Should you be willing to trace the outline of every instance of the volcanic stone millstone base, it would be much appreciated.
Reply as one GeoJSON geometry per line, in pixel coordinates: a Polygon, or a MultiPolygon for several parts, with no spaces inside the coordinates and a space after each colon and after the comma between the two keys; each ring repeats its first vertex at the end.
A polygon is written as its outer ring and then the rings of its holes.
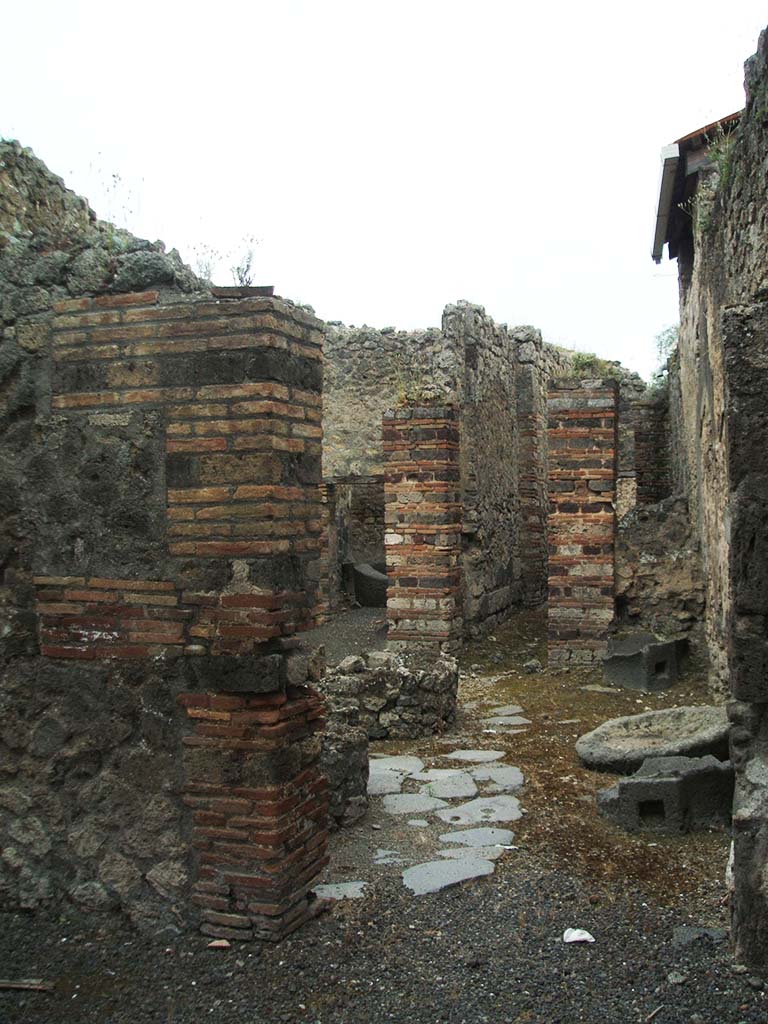
{"type": "Polygon", "coordinates": [[[701,758],[677,757],[648,757],[633,776],[622,779],[613,787],[600,791],[596,797],[599,813],[629,831],[652,830],[667,833],[677,833],[729,826],[734,788],[734,770],[730,762],[722,762],[709,755],[701,758]]]}
{"type": "Polygon", "coordinates": [[[677,645],[674,640],[662,641],[649,634],[641,634],[636,637],[619,640],[610,641],[603,664],[605,681],[613,686],[646,692],[657,692],[667,689],[675,682],[677,675],[677,645]]]}

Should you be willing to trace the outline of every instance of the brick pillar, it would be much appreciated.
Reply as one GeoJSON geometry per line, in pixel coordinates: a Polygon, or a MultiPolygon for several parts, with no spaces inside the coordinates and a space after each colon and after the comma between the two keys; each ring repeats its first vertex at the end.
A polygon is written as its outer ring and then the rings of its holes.
{"type": "Polygon", "coordinates": [[[522,597],[525,606],[534,607],[543,603],[546,598],[547,561],[546,519],[547,493],[546,432],[547,428],[546,399],[539,382],[541,371],[537,363],[521,362],[518,369],[519,481],[520,506],[522,597]]]}
{"type": "Polygon", "coordinates": [[[183,700],[195,731],[184,739],[187,781],[185,801],[193,810],[193,840],[198,862],[193,900],[201,909],[201,931],[206,935],[239,940],[261,939],[277,941],[301,925],[314,912],[309,893],[328,860],[326,853],[327,780],[319,770],[323,706],[319,695],[309,686],[284,686],[278,691],[267,692],[186,694],[183,700]]]}
{"type": "Polygon", "coordinates": [[[317,626],[328,621],[329,615],[338,609],[341,588],[338,546],[338,534],[336,518],[336,489],[334,483],[327,482],[320,485],[319,489],[321,509],[322,532],[320,538],[320,555],[316,563],[317,599],[314,611],[314,619],[317,626]]]}
{"type": "Polygon", "coordinates": [[[607,629],[614,616],[614,566],[617,424],[617,385],[611,381],[565,381],[555,382],[548,395],[549,432],[549,484],[550,510],[548,518],[549,568],[548,651],[551,668],[568,664],[587,665],[597,661],[605,650],[607,629]]]}
{"type": "Polygon", "coordinates": [[[399,648],[418,647],[450,652],[460,646],[462,631],[460,594],[461,519],[458,412],[453,405],[402,407],[385,414],[383,425],[385,471],[385,536],[387,571],[390,580],[387,603],[390,645],[399,648]]]}

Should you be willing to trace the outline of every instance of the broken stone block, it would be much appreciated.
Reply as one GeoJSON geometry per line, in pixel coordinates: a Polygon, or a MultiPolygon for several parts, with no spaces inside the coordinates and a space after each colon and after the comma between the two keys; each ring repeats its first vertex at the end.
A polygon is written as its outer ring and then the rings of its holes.
{"type": "Polygon", "coordinates": [[[459,749],[442,756],[450,759],[469,762],[478,764],[497,760],[504,757],[505,751],[472,749],[459,749]]]}
{"type": "Polygon", "coordinates": [[[332,900],[353,899],[360,898],[364,896],[367,883],[363,880],[346,882],[321,884],[314,887],[315,894],[318,898],[332,900]]]}
{"type": "Polygon", "coordinates": [[[698,757],[711,754],[720,760],[728,759],[728,736],[729,726],[725,707],[717,706],[687,706],[653,711],[609,720],[576,741],[576,752],[586,767],[608,772],[627,773],[635,771],[646,758],[679,756],[698,757]]]}
{"type": "Polygon", "coordinates": [[[367,790],[369,796],[381,796],[400,793],[402,789],[403,781],[405,777],[404,773],[389,771],[383,771],[379,772],[374,772],[369,774],[367,790]]]}
{"type": "Polygon", "coordinates": [[[728,827],[730,823],[734,784],[734,770],[730,762],[722,762],[710,755],[702,757],[647,757],[634,775],[619,780],[617,784],[596,794],[599,813],[629,831],[650,830],[667,833],[689,832],[716,827],[728,827]]]}
{"type": "Polygon", "coordinates": [[[390,756],[375,754],[370,758],[370,773],[376,773],[390,771],[403,773],[407,775],[411,775],[422,772],[424,766],[423,761],[414,756],[403,755],[399,756],[390,756]]]}
{"type": "Polygon", "coordinates": [[[476,782],[486,783],[483,788],[488,793],[499,793],[512,792],[518,789],[523,785],[524,777],[519,768],[513,766],[492,764],[475,767],[469,770],[476,782]]]}
{"type": "Polygon", "coordinates": [[[350,655],[343,659],[336,667],[335,671],[341,674],[357,674],[366,671],[366,664],[364,659],[357,655],[350,655]]]}
{"type": "Polygon", "coordinates": [[[629,638],[609,641],[608,650],[603,661],[604,678],[611,686],[647,692],[656,692],[669,688],[676,681],[678,666],[676,641],[660,640],[650,633],[639,633],[629,638]]]}
{"type": "Polygon", "coordinates": [[[478,859],[493,861],[498,860],[505,852],[504,847],[500,845],[477,847],[471,847],[465,846],[439,851],[439,855],[444,858],[451,860],[478,859]]]}
{"type": "Polygon", "coordinates": [[[473,797],[477,794],[478,790],[476,783],[467,772],[451,772],[445,777],[429,781],[420,787],[420,791],[424,794],[442,799],[453,799],[473,797]]]}

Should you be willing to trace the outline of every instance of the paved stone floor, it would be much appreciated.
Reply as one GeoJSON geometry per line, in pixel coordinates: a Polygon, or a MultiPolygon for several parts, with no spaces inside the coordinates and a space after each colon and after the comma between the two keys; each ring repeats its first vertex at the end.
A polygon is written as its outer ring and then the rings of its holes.
{"type": "Polygon", "coordinates": [[[374,744],[370,760],[369,796],[372,803],[364,823],[338,838],[341,848],[328,873],[329,880],[317,888],[318,895],[332,900],[364,897],[367,883],[375,877],[397,871],[405,887],[417,897],[493,873],[500,857],[515,854],[514,833],[509,826],[527,813],[522,803],[525,779],[521,770],[509,762],[510,752],[498,742],[507,733],[513,736],[532,723],[520,714],[521,706],[494,703],[492,689],[484,703],[476,706],[476,747],[454,744],[452,735],[444,737],[423,756],[390,754],[376,748],[392,745],[374,744]],[[361,869],[357,878],[348,877],[352,866],[345,866],[349,860],[361,869]],[[487,730],[493,735],[495,746],[483,745],[487,730]]]}

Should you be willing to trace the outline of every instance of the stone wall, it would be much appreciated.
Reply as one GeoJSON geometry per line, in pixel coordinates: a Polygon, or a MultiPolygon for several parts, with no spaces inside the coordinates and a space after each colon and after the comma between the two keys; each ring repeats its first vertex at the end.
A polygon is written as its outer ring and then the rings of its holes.
{"type": "Polygon", "coordinates": [[[463,377],[456,388],[460,405],[462,528],[462,603],[465,635],[476,636],[504,620],[521,600],[520,512],[519,507],[519,445],[517,415],[517,346],[506,325],[497,325],[480,306],[463,303],[446,307],[443,317],[443,334],[450,349],[463,353],[463,377]]]}
{"type": "Polygon", "coordinates": [[[319,323],[287,301],[232,292],[213,302],[175,256],[103,224],[26,150],[2,144],[0,234],[3,328],[2,455],[0,459],[3,642],[0,844],[4,852],[0,888],[4,907],[30,906],[67,896],[94,909],[119,905],[140,922],[202,923],[208,934],[279,938],[311,913],[308,889],[324,862],[326,796],[318,767],[322,713],[292,633],[315,618],[320,567],[320,405],[322,337],[319,323]]]}
{"type": "Polygon", "coordinates": [[[722,511],[728,507],[729,489],[726,467],[726,439],[723,428],[726,417],[726,381],[724,376],[720,316],[720,307],[724,297],[712,293],[702,261],[706,248],[712,244],[708,234],[702,234],[697,262],[690,287],[681,292],[681,322],[678,349],[679,361],[671,383],[672,390],[679,391],[680,415],[673,422],[680,432],[675,437],[676,461],[683,463],[685,468],[676,470],[675,477],[686,481],[691,519],[700,540],[706,592],[705,630],[710,662],[710,685],[714,692],[722,696],[728,688],[727,634],[730,603],[728,525],[722,511]]]}
{"type": "Polygon", "coordinates": [[[342,698],[337,699],[323,692],[327,698],[328,718],[323,738],[323,749],[320,762],[320,770],[328,781],[328,813],[329,827],[334,830],[356,824],[365,814],[369,805],[367,789],[369,770],[369,750],[368,733],[357,721],[357,707],[354,701],[350,704],[342,698]]]}
{"type": "Polygon", "coordinates": [[[768,829],[765,780],[768,775],[768,580],[765,524],[768,511],[768,415],[764,396],[768,357],[768,167],[768,33],[764,32],[746,70],[747,104],[731,142],[714,140],[714,165],[698,179],[693,221],[693,262],[681,255],[681,322],[679,352],[671,372],[672,424],[684,468],[675,468],[675,479],[687,482],[693,527],[700,538],[707,599],[706,626],[715,688],[730,683],[735,702],[730,706],[732,759],[735,766],[733,935],[737,960],[765,969],[768,964],[768,889],[765,872],[768,829]]]}
{"type": "Polygon", "coordinates": [[[616,592],[617,628],[621,630],[630,628],[650,632],[662,638],[688,638],[692,652],[702,655],[705,594],[698,538],[691,527],[685,496],[676,496],[650,506],[637,506],[618,522],[616,549],[616,592]]]}
{"type": "Polygon", "coordinates": [[[436,386],[452,392],[460,373],[461,362],[460,353],[448,343],[442,331],[437,328],[409,332],[365,327],[357,328],[331,323],[328,328],[325,350],[323,478],[328,479],[382,475],[383,467],[381,436],[381,419],[385,411],[421,392],[425,386],[436,386]]]}
{"type": "Polygon", "coordinates": [[[324,475],[338,487],[340,554],[343,558],[345,532],[360,535],[372,527],[361,548],[368,555],[375,547],[372,482],[383,472],[383,454],[376,414],[426,398],[456,402],[461,414],[462,581],[464,633],[471,636],[491,629],[519,603],[540,604],[546,596],[546,392],[549,379],[565,374],[573,355],[543,344],[540,332],[528,327],[509,328],[492,320],[481,306],[461,302],[444,308],[441,329],[407,333],[331,326],[326,350],[324,475]],[[355,487],[365,508],[361,516],[355,515],[355,487]]]}
{"type": "Polygon", "coordinates": [[[441,733],[455,721],[458,684],[458,666],[455,659],[448,657],[422,662],[403,659],[390,652],[372,652],[362,657],[349,657],[324,676],[321,685],[322,691],[333,707],[342,707],[348,724],[364,729],[370,739],[409,739],[441,733]]]}
{"type": "Polygon", "coordinates": [[[454,405],[403,406],[386,414],[383,423],[384,453],[386,461],[385,483],[386,559],[389,584],[387,595],[388,643],[395,649],[418,647],[440,651],[453,651],[460,645],[462,633],[461,593],[461,519],[458,411],[454,405]]]}
{"type": "Polygon", "coordinates": [[[634,434],[634,446],[637,505],[655,504],[670,496],[672,492],[670,473],[670,458],[669,403],[667,393],[639,398],[633,402],[631,421],[634,434]]]}
{"type": "Polygon", "coordinates": [[[548,654],[550,667],[587,664],[597,661],[606,648],[607,631],[614,617],[614,581],[615,509],[618,387],[614,381],[556,381],[549,393],[549,474],[550,510],[548,522],[549,544],[548,654]]]}
{"type": "Polygon", "coordinates": [[[518,462],[520,506],[520,529],[522,537],[520,547],[522,601],[526,606],[535,607],[547,600],[548,557],[547,538],[548,489],[547,393],[552,380],[568,376],[573,355],[542,342],[541,332],[531,327],[512,328],[512,335],[517,345],[518,370],[517,379],[519,450],[518,462]]]}
{"type": "Polygon", "coordinates": [[[48,907],[65,896],[86,910],[122,909],[137,926],[155,929],[182,926],[190,917],[190,825],[183,801],[184,781],[181,739],[186,730],[183,713],[175,699],[188,685],[179,663],[115,661],[72,663],[30,656],[14,658],[5,665],[0,700],[0,905],[3,909],[48,907]]]}

